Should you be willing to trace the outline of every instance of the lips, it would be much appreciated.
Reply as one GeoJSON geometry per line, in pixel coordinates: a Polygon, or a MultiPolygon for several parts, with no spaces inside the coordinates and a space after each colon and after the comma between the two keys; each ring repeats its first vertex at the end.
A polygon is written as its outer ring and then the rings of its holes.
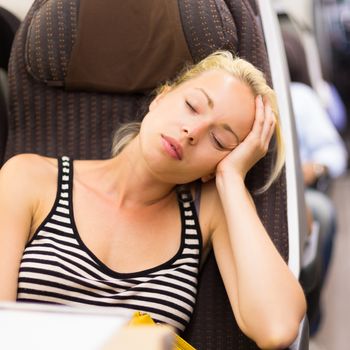
{"type": "Polygon", "coordinates": [[[161,134],[163,144],[166,151],[172,158],[179,160],[181,160],[183,156],[183,152],[182,147],[178,141],[168,136],[162,135],[161,134]]]}

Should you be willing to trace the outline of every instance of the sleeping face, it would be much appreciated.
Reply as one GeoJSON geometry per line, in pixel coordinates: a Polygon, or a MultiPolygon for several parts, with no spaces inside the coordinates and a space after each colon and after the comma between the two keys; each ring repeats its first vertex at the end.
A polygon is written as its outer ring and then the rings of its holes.
{"type": "Polygon", "coordinates": [[[138,137],[142,155],[150,171],[156,176],[167,182],[179,184],[188,182],[214,174],[217,164],[239,144],[248,134],[252,127],[255,114],[255,98],[249,86],[222,70],[211,70],[159,95],[152,101],[147,114],[142,122],[140,133],[138,137]]]}

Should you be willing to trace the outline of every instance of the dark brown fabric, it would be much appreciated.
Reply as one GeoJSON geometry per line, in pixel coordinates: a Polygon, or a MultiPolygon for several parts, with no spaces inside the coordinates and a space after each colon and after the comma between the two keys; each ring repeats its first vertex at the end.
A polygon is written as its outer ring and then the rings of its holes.
{"type": "Polygon", "coordinates": [[[200,278],[200,285],[197,300],[197,306],[191,320],[191,322],[183,335],[185,339],[191,343],[197,350],[226,350],[230,349],[239,350],[257,350],[258,348],[255,343],[243,334],[239,329],[232,312],[232,309],[227,298],[226,291],[220,276],[213,251],[212,250],[203,269],[200,278]]]}
{"type": "Polygon", "coordinates": [[[67,1],[57,0],[51,0],[43,3],[28,21],[28,28],[26,36],[25,51],[25,58],[28,72],[36,80],[48,83],[49,85],[63,86],[64,79],[67,74],[69,60],[71,55],[73,45],[76,39],[77,25],[78,27],[79,2],[74,0],[67,1]]]}
{"type": "Polygon", "coordinates": [[[196,1],[184,0],[178,0],[184,32],[192,57],[196,63],[214,51],[220,49],[225,49],[234,52],[238,52],[238,38],[236,24],[224,0],[200,0],[196,1]]]}
{"type": "Polygon", "coordinates": [[[259,9],[258,11],[258,6],[256,0],[248,0],[248,2],[252,9],[255,14],[258,15],[259,9]]]}
{"type": "Polygon", "coordinates": [[[271,76],[263,34],[261,28],[259,13],[254,11],[254,9],[257,11],[257,5],[253,8],[250,4],[256,2],[255,0],[242,0],[238,1],[232,0],[225,0],[226,3],[231,13],[237,29],[238,43],[237,53],[241,58],[245,58],[265,73],[268,82],[271,84],[271,76]]]}
{"type": "Polygon", "coordinates": [[[113,94],[74,92],[67,93],[62,89],[48,86],[41,81],[29,74],[25,55],[27,51],[29,27],[35,19],[37,29],[33,44],[37,49],[38,58],[36,62],[38,73],[42,69],[49,73],[56,68],[53,59],[59,56],[52,53],[51,45],[55,43],[61,46],[62,56],[66,55],[69,50],[69,44],[74,38],[76,32],[77,16],[80,0],[36,0],[25,19],[21,25],[14,42],[12,55],[9,66],[10,111],[5,160],[15,154],[26,152],[32,152],[53,157],[64,154],[77,159],[101,159],[110,157],[111,141],[114,130],[121,124],[142,117],[138,113],[139,107],[147,104],[147,96],[140,94],[113,94]],[[69,23],[62,32],[56,21],[60,17],[64,23],[69,23]]]}
{"type": "Polygon", "coordinates": [[[66,88],[71,89],[84,89],[114,92],[131,92],[148,90],[171,77],[182,68],[185,62],[193,62],[185,41],[179,16],[177,0],[130,0],[126,1],[104,0],[83,0],[80,5],[79,32],[73,51],[66,80],[66,88]]]}

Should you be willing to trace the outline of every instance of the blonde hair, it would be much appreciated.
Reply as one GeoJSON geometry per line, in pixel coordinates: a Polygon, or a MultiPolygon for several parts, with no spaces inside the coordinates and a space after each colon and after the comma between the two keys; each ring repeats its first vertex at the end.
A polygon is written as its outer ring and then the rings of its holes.
{"type": "MultiPolygon", "coordinates": [[[[218,69],[226,71],[237,79],[243,82],[249,86],[254,96],[261,95],[264,100],[268,100],[276,119],[275,133],[276,141],[276,155],[274,164],[269,177],[265,185],[256,192],[260,193],[265,192],[278,177],[284,164],[285,156],[284,146],[280,123],[276,96],[274,91],[267,83],[263,73],[252,64],[245,60],[238,57],[234,57],[229,51],[216,51],[195,65],[185,67],[184,71],[177,76],[173,81],[167,82],[156,90],[157,95],[161,93],[166,89],[173,89],[185,82],[198,76],[207,71],[218,69]]],[[[137,135],[140,127],[140,123],[130,123],[121,127],[116,133],[114,138],[112,154],[115,156],[137,135]]]]}
{"type": "Polygon", "coordinates": [[[125,124],[124,124],[119,127],[114,134],[113,138],[112,149],[112,157],[113,157],[119,154],[130,142],[133,139],[137,136],[140,130],[141,124],[141,122],[130,122],[125,124]]]}

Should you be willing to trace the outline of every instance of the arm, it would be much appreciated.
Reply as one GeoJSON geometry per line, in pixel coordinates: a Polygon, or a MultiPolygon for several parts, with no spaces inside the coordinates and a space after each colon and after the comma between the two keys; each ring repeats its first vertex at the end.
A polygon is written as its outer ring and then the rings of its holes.
{"type": "Polygon", "coordinates": [[[29,236],[31,224],[32,210],[31,190],[32,186],[29,182],[31,165],[30,156],[26,155],[21,155],[10,159],[2,168],[0,172],[0,300],[12,301],[16,300],[17,288],[18,271],[23,251],[29,236]]]}
{"type": "Polygon", "coordinates": [[[245,186],[244,181],[245,176],[250,167],[265,154],[274,129],[274,118],[268,106],[264,108],[262,102],[257,99],[257,106],[256,119],[252,130],[248,137],[217,166],[216,185],[219,197],[218,201],[219,205],[213,217],[212,238],[214,250],[225,286],[237,321],[242,331],[257,342],[258,346],[265,349],[278,348],[287,346],[293,341],[297,334],[299,324],[305,313],[305,299],[300,285],[279,254],[269,237],[257,214],[252,200],[245,186]]]}

